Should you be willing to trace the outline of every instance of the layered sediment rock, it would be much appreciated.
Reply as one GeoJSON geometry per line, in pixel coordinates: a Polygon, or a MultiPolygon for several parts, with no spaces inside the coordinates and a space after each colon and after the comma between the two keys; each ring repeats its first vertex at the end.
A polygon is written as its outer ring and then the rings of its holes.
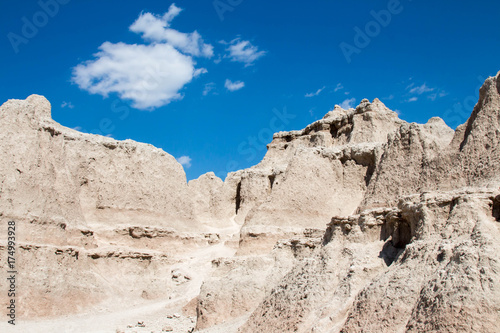
{"type": "MultiPolygon", "coordinates": [[[[4,226],[11,220],[16,222],[20,279],[28,288],[19,289],[18,298],[24,302],[18,315],[29,317],[56,315],[77,312],[110,298],[167,297],[174,289],[168,273],[172,265],[182,259],[188,252],[223,242],[233,230],[214,230],[214,226],[223,227],[232,226],[231,218],[234,214],[234,203],[220,180],[206,176],[188,186],[182,166],[170,155],[155,147],[130,140],[120,141],[105,137],[80,133],[62,126],[51,119],[49,102],[42,96],[33,95],[24,101],[10,100],[0,107],[0,218],[4,226]],[[79,306],[63,306],[72,303],[79,306]]],[[[6,240],[7,227],[1,229],[2,240],[6,240]]],[[[2,304],[7,298],[2,294],[2,304]]]]}
{"type": "MultiPolygon", "coordinates": [[[[44,97],[33,95],[24,101],[10,100],[0,107],[0,222],[16,221],[18,233],[19,282],[26,287],[19,290],[20,318],[46,317],[89,311],[102,304],[133,303],[154,299],[169,300],[191,316],[196,308],[196,329],[205,332],[344,332],[445,331],[496,332],[500,306],[499,263],[500,175],[500,74],[485,81],[470,119],[454,131],[437,117],[424,124],[408,124],[377,100],[364,100],[354,109],[336,108],[301,131],[276,133],[263,160],[254,167],[229,174],[223,182],[211,172],[187,183],[182,167],[171,155],[150,145],[80,133],[57,124],[50,118],[50,104],[44,97]]],[[[0,253],[6,253],[5,228],[1,229],[0,253]]],[[[2,305],[8,301],[2,293],[2,305]]]]}
{"type": "Polygon", "coordinates": [[[372,331],[383,332],[406,331],[412,332],[433,331],[451,331],[494,332],[500,303],[498,245],[495,240],[499,235],[498,224],[492,210],[500,192],[488,190],[433,192],[401,198],[397,207],[364,211],[360,214],[344,218],[338,217],[333,218],[325,235],[324,244],[314,255],[299,261],[296,268],[289,272],[266,297],[238,332],[277,332],[329,332],[334,331],[347,332],[372,331]]]}
{"type": "Polygon", "coordinates": [[[257,239],[267,237],[266,229],[292,237],[283,226],[320,226],[325,212],[334,217],[324,235],[324,245],[316,249],[312,255],[299,261],[266,296],[239,331],[287,332],[430,331],[495,331],[494,321],[499,319],[499,287],[490,281],[498,279],[496,272],[484,279],[479,275],[468,276],[467,270],[481,265],[478,261],[485,260],[489,264],[481,272],[496,271],[499,260],[494,239],[498,231],[498,207],[499,173],[498,167],[499,151],[500,74],[487,80],[480,91],[480,99],[467,123],[453,131],[440,118],[432,118],[425,124],[408,124],[388,114],[378,129],[347,115],[358,114],[360,119],[370,109],[387,114],[380,102],[363,102],[354,110],[332,110],[341,121],[332,126],[324,119],[309,126],[305,130],[276,134],[262,165],[273,160],[288,163],[280,181],[293,183],[293,169],[294,157],[304,163],[297,168],[303,193],[315,192],[313,204],[289,187],[278,195],[278,188],[274,189],[276,203],[273,207],[273,194],[247,214],[242,230],[239,253],[263,253],[278,236],[260,245],[257,239]],[[343,179],[351,182],[342,187],[342,179],[335,179],[334,173],[322,173],[318,170],[342,170],[343,179]],[[461,250],[471,254],[463,267],[456,257],[461,250]],[[285,154],[271,150],[277,146],[286,149],[299,146],[293,153],[285,154]],[[315,207],[325,207],[311,218],[302,213],[315,207]],[[449,247],[451,259],[438,254],[443,247],[449,247]],[[465,290],[474,290],[474,296],[464,296],[461,285],[466,285],[465,290]],[[377,137],[366,135],[368,128],[376,131],[377,137]],[[333,128],[339,129],[331,137],[324,134],[333,128]],[[316,177],[306,178],[311,169],[316,177]],[[488,288],[483,290],[484,282],[490,280],[488,288]],[[322,192],[325,198],[336,200],[321,201],[322,192]],[[355,133],[364,126],[367,130],[355,133]],[[322,167],[323,158],[329,161],[322,167]],[[267,216],[271,228],[266,227],[267,216]]]}
{"type": "Polygon", "coordinates": [[[396,131],[403,122],[398,118],[396,113],[388,109],[377,99],[371,103],[364,99],[356,109],[344,110],[338,107],[326,114],[324,118],[311,124],[301,131],[281,132],[274,135],[273,140],[268,146],[268,151],[262,162],[249,170],[242,171],[228,177],[241,176],[241,197],[246,207],[245,218],[241,233],[240,254],[263,252],[270,251],[277,240],[302,233],[303,228],[323,228],[333,215],[344,215],[353,213],[361,202],[381,153],[381,148],[387,140],[387,135],[396,131]],[[247,192],[254,193],[256,188],[260,195],[246,196],[247,192]]]}

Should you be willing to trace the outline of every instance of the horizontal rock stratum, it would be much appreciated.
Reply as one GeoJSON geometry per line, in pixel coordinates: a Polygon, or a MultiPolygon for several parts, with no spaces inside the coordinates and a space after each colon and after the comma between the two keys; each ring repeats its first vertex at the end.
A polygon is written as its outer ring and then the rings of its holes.
{"type": "MultiPolygon", "coordinates": [[[[15,328],[0,323],[1,332],[130,332],[141,329],[127,323],[136,316],[149,332],[159,332],[166,326],[174,332],[339,332],[497,332],[500,315],[500,73],[487,79],[480,90],[479,100],[467,122],[454,131],[439,118],[431,118],[426,124],[406,123],[380,101],[363,100],[355,109],[336,108],[302,130],[276,133],[263,160],[251,168],[230,173],[223,182],[211,172],[187,183],[182,166],[169,154],[150,145],[81,133],[62,126],[51,119],[50,104],[43,96],[33,95],[24,100],[9,100],[0,107],[0,234],[1,270],[7,272],[7,222],[16,221],[18,288],[16,296],[18,324],[15,328]]],[[[1,279],[0,300],[3,309],[9,304],[7,280],[1,279]]]]}

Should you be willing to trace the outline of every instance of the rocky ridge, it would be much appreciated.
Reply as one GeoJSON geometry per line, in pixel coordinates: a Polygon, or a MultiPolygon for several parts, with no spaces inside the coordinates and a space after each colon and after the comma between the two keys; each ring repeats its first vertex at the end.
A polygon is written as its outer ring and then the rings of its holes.
{"type": "MultiPolygon", "coordinates": [[[[187,183],[182,167],[170,155],[149,145],[80,133],[59,125],[51,119],[49,101],[34,94],[24,101],[10,100],[0,107],[0,219],[3,224],[15,219],[19,230],[19,281],[30,289],[19,290],[20,319],[49,318],[83,312],[96,317],[95,308],[111,309],[126,301],[133,307],[165,300],[165,308],[182,313],[188,326],[176,325],[174,330],[187,332],[189,324],[202,332],[343,332],[446,331],[495,332],[500,317],[499,258],[500,181],[500,74],[485,81],[479,99],[468,121],[454,131],[438,118],[432,118],[425,124],[408,124],[378,100],[364,100],[354,109],[336,108],[302,130],[276,133],[263,160],[254,167],[229,174],[223,182],[211,172],[187,183]]],[[[5,254],[5,242],[0,242],[0,251],[5,254]]]]}

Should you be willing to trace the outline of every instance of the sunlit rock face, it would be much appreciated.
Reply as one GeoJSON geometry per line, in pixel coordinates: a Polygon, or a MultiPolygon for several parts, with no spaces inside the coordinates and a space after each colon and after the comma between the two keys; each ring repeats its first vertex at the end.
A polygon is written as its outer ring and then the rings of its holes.
{"type": "MultiPolygon", "coordinates": [[[[169,154],[150,145],[81,133],[62,126],[51,119],[50,103],[42,96],[33,95],[24,100],[9,100],[0,107],[0,251],[7,254],[7,228],[9,221],[16,221],[18,283],[19,318],[35,320],[29,331],[37,332],[37,327],[66,329],[62,321],[44,321],[62,315],[84,314],[97,319],[102,311],[119,311],[124,304],[134,307],[156,306],[153,318],[173,330],[211,332],[497,332],[500,303],[500,74],[485,81],[470,119],[454,131],[439,118],[432,118],[425,124],[406,123],[379,101],[364,100],[355,108],[347,110],[337,107],[302,130],[276,133],[263,160],[251,168],[230,173],[223,181],[210,172],[188,183],[181,165],[169,154]]],[[[5,292],[0,295],[2,307],[10,302],[5,292]]],[[[6,260],[1,260],[0,267],[7,272],[6,260]]]]}

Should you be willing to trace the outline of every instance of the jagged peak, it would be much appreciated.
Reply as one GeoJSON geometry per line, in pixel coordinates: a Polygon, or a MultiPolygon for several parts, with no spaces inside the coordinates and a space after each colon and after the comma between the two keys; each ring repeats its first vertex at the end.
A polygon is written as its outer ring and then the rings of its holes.
{"type": "MultiPolygon", "coordinates": [[[[460,136],[460,138],[454,138],[455,141],[461,140],[460,149],[462,150],[468,145],[482,145],[486,144],[485,140],[487,141],[495,141],[499,139],[492,139],[497,136],[500,129],[500,71],[496,76],[487,78],[479,91],[479,99],[473,110],[471,115],[465,124],[465,130],[457,131],[456,136],[460,136]]],[[[494,143],[490,142],[487,144],[491,147],[494,143]]]]}
{"type": "Polygon", "coordinates": [[[442,123],[446,124],[442,118],[435,116],[437,117],[434,117],[430,118],[427,122],[428,124],[437,123],[442,123]]]}
{"type": "Polygon", "coordinates": [[[396,112],[391,110],[381,101],[377,98],[376,98],[370,103],[367,99],[363,99],[360,104],[356,107],[356,113],[376,112],[378,113],[391,115],[393,117],[398,118],[398,116],[396,112]]]}
{"type": "MultiPolygon", "coordinates": [[[[358,133],[353,136],[349,135],[349,140],[353,140],[353,142],[364,142],[370,139],[369,131],[374,133],[373,126],[380,127],[380,132],[386,133],[385,127],[392,128],[405,122],[399,119],[398,114],[386,107],[377,97],[371,102],[367,99],[363,99],[356,108],[345,109],[338,105],[335,105],[334,109],[325,114],[323,118],[316,121],[310,124],[301,130],[287,131],[283,131],[273,134],[273,140],[283,140],[289,142],[302,136],[311,134],[322,131],[330,131],[333,137],[340,133],[350,133],[354,128],[355,124],[359,124],[357,131],[361,130],[362,134],[358,133]],[[370,129],[362,130],[362,127],[366,126],[365,122],[371,122],[370,129]],[[360,118],[355,115],[366,114],[368,115],[360,118]],[[389,126],[384,126],[385,122],[389,126]]],[[[385,135],[375,138],[375,137],[370,138],[378,141],[385,141],[385,135]]]]}
{"type": "Polygon", "coordinates": [[[350,115],[369,112],[375,112],[387,114],[390,114],[397,117],[397,113],[389,109],[380,99],[376,98],[371,102],[365,98],[354,108],[343,109],[340,105],[335,105],[334,109],[326,113],[322,119],[326,119],[333,118],[345,115],[350,115]]]}

